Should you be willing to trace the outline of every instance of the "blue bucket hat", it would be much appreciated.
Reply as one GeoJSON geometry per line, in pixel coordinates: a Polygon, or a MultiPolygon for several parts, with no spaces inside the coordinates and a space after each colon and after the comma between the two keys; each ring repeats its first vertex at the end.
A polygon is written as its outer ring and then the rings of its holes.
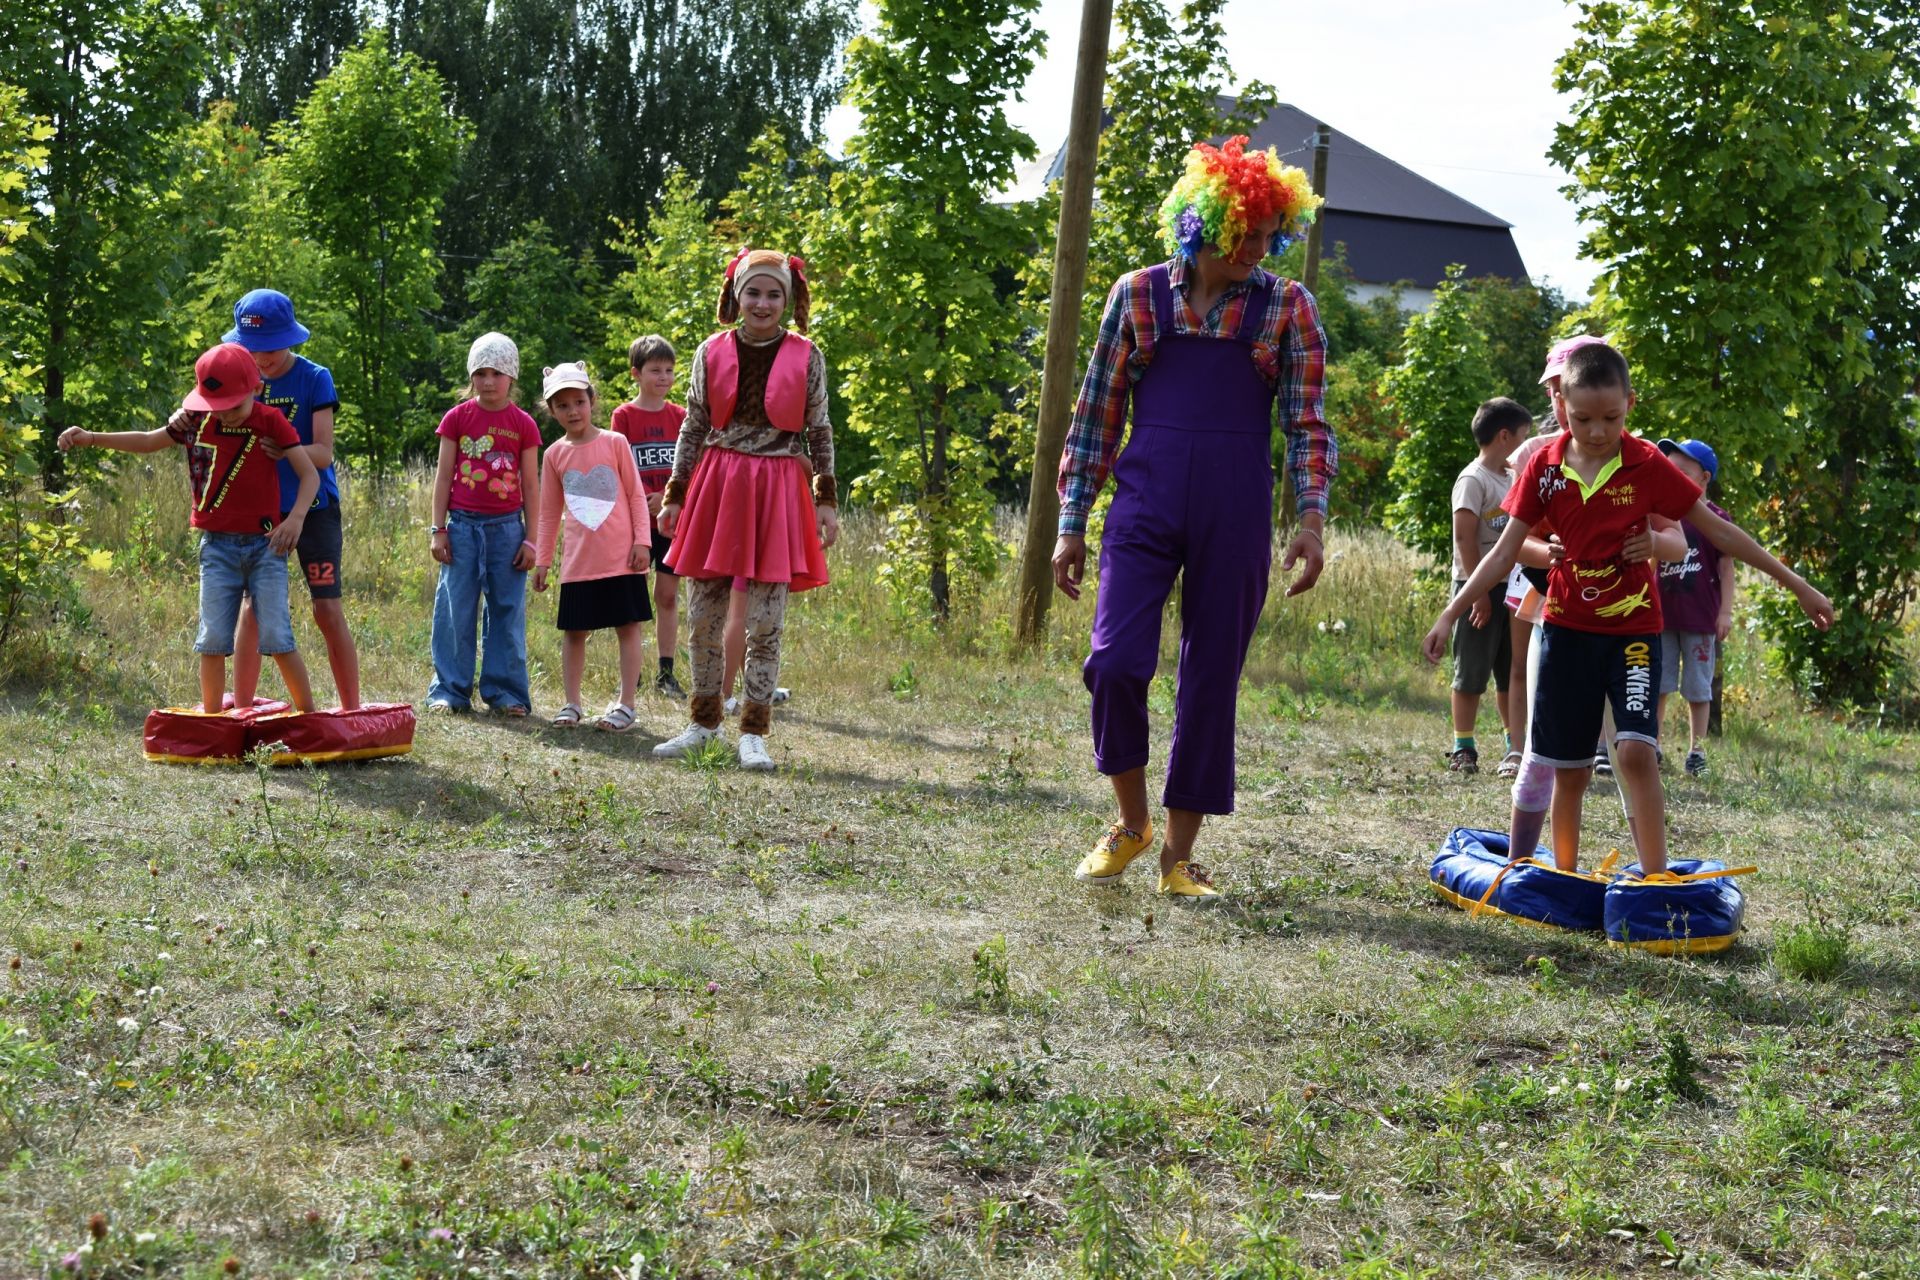
{"type": "Polygon", "coordinates": [[[284,294],[270,289],[258,289],[247,293],[234,305],[234,327],[224,337],[223,341],[237,343],[254,352],[275,351],[299,345],[311,336],[310,331],[295,319],[292,301],[284,294]]]}
{"type": "Polygon", "coordinates": [[[1708,445],[1698,440],[1692,439],[1678,442],[1664,438],[1657,441],[1657,446],[1663,454],[1670,456],[1679,453],[1686,455],[1706,472],[1710,482],[1717,476],[1718,465],[1716,452],[1708,445]]]}

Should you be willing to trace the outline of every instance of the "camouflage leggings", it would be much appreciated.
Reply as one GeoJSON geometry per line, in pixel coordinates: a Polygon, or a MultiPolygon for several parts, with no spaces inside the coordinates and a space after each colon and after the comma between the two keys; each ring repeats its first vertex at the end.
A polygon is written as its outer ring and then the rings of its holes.
{"type": "MultiPolygon", "coordinates": [[[[741,689],[744,718],[765,724],[765,709],[770,706],[777,680],[781,641],[789,589],[788,584],[751,581],[746,586],[746,643],[741,689]]],[[[685,580],[689,592],[688,641],[692,663],[693,694],[697,722],[704,719],[700,712],[708,713],[716,726],[725,672],[724,639],[733,580],[727,578],[685,580]]],[[[765,733],[764,728],[746,730],[765,733]]]]}

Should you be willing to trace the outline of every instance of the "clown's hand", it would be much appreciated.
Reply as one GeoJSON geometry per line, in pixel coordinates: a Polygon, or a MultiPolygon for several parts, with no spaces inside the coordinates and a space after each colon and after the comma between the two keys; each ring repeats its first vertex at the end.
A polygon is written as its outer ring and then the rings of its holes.
{"type": "Polygon", "coordinates": [[[1289,586],[1285,593],[1288,598],[1312,589],[1321,574],[1325,561],[1324,546],[1320,532],[1304,525],[1290,542],[1281,566],[1283,572],[1291,572],[1297,564],[1302,568],[1299,576],[1289,586]]]}

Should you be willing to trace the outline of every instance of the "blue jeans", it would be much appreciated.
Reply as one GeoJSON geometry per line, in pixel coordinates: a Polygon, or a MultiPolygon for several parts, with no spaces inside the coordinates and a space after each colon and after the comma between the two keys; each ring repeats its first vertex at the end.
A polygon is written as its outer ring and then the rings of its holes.
{"type": "Polygon", "coordinates": [[[530,707],[525,632],[527,574],[511,567],[526,533],[521,512],[487,516],[455,511],[449,513],[448,541],[453,562],[441,566],[435,600],[431,644],[434,677],[427,694],[428,701],[444,701],[459,709],[470,709],[474,698],[475,636],[484,596],[485,614],[481,634],[479,695],[491,708],[530,707]]]}
{"type": "Polygon", "coordinates": [[[200,622],[194,650],[203,655],[226,656],[233,654],[237,620],[243,597],[251,596],[258,625],[258,651],[265,656],[292,653],[296,648],[289,606],[287,556],[271,552],[266,534],[243,534],[203,531],[200,546],[200,622]]]}

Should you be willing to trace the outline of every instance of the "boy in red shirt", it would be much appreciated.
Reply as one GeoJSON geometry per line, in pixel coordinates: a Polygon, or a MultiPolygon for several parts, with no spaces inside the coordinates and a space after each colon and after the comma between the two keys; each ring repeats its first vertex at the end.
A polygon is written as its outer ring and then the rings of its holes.
{"type": "MultiPolygon", "coordinates": [[[[183,408],[199,417],[186,441],[193,489],[192,527],[200,531],[200,621],[197,639],[202,710],[219,711],[226,691],[226,657],[231,654],[242,600],[250,596],[258,621],[259,651],[275,658],[293,705],[304,712],[314,709],[308,673],[295,645],[288,595],[287,557],[299,541],[307,512],[319,488],[319,475],[283,413],[254,399],[262,381],[251,352],[231,342],[206,351],[195,364],[196,388],[184,398],[183,408]],[[282,520],[278,468],[266,445],[278,446],[299,480],[295,499],[282,520]]],[[[99,433],[72,426],[57,441],[62,450],[90,446],[153,454],[181,444],[166,427],[146,432],[99,433]]]]}
{"type": "Polygon", "coordinates": [[[658,518],[664,490],[671,475],[679,432],[688,411],[668,400],[675,378],[676,352],[668,340],[654,333],[635,340],[630,346],[630,372],[637,386],[635,398],[614,408],[610,427],[630,443],[652,521],[652,558],[655,576],[654,595],[658,666],[655,690],[677,700],[687,696],[673,673],[677,642],[677,577],[665,567],[673,540],[659,528],[658,518]]]}
{"type": "MultiPolygon", "coordinates": [[[[1582,803],[1606,704],[1613,706],[1619,771],[1635,798],[1641,871],[1649,881],[1667,877],[1663,793],[1656,761],[1655,699],[1660,685],[1662,613],[1651,562],[1622,557],[1624,539],[1654,516],[1690,521],[1713,546],[1768,573],[1791,592],[1821,631],[1830,627],[1834,610],[1826,597],[1705,504],[1701,491],[1653,446],[1624,432],[1634,398],[1626,360],[1610,346],[1595,343],[1568,354],[1560,388],[1567,430],[1533,455],[1517,475],[1504,507],[1511,517],[1501,537],[1422,642],[1428,661],[1439,661],[1454,623],[1470,602],[1508,574],[1518,548],[1535,525],[1549,520],[1567,549],[1550,571],[1528,756],[1555,769],[1551,795],[1555,864],[1562,870],[1576,869],[1582,803]]],[[[1515,791],[1510,848],[1515,860],[1533,856],[1547,808],[1546,797],[1515,791]]]]}

